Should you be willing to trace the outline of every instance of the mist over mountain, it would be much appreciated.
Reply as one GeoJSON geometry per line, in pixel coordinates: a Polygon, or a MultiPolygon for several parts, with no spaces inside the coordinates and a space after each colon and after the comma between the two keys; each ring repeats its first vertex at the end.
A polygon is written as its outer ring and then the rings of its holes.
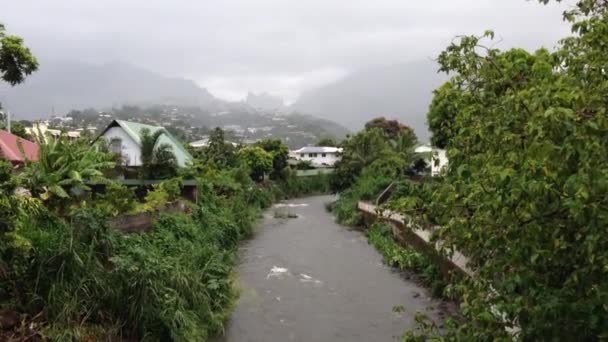
{"type": "Polygon", "coordinates": [[[181,78],[168,77],[122,62],[114,62],[101,65],[95,65],[72,62],[42,62],[39,70],[30,76],[23,85],[12,87],[5,84],[0,85],[0,102],[18,119],[32,119],[48,117],[53,111],[58,115],[62,115],[73,109],[115,106],[127,104],[173,104],[210,107],[217,106],[216,100],[209,92],[192,81],[181,78]]]}
{"type": "Polygon", "coordinates": [[[258,94],[249,92],[245,100],[247,104],[256,109],[263,110],[279,111],[285,109],[285,105],[283,99],[280,97],[269,94],[264,92],[258,94]]]}
{"type": "Polygon", "coordinates": [[[448,78],[446,74],[437,74],[438,66],[433,60],[423,60],[418,62],[396,65],[374,67],[355,72],[331,84],[305,93],[292,105],[292,109],[334,121],[354,131],[359,130],[369,119],[380,116],[398,120],[414,128],[419,139],[423,141],[428,140],[429,134],[426,123],[426,114],[432,98],[432,91],[448,78]]]}
{"type": "Polygon", "coordinates": [[[282,98],[265,93],[249,93],[243,102],[229,102],[217,98],[191,80],[175,77],[168,77],[122,62],[115,62],[98,65],[68,62],[43,62],[39,71],[30,76],[24,84],[14,87],[0,84],[0,102],[19,119],[29,119],[48,118],[52,112],[62,115],[74,109],[118,107],[124,105],[150,106],[155,105],[169,105],[197,107],[208,113],[261,113],[296,112],[334,121],[354,131],[358,130],[371,118],[381,116],[397,119],[414,128],[419,138],[424,141],[428,139],[426,115],[434,90],[446,79],[445,75],[437,73],[437,65],[431,60],[405,64],[373,67],[355,72],[331,84],[306,92],[290,107],[285,106],[282,98]]]}

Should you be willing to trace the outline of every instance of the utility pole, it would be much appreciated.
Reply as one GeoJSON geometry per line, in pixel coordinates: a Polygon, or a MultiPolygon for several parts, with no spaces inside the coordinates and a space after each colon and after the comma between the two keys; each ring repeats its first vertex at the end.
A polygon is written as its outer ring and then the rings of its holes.
{"type": "Polygon", "coordinates": [[[10,110],[8,110],[6,111],[7,119],[7,126],[6,124],[7,130],[10,134],[11,132],[11,117],[10,110]]]}

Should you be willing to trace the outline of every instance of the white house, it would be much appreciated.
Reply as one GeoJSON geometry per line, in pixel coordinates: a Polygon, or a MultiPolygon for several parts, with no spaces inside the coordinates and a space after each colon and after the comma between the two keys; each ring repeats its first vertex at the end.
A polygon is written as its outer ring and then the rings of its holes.
{"type": "MultiPolygon", "coordinates": [[[[199,149],[207,147],[209,147],[210,140],[208,135],[202,138],[204,139],[202,139],[195,141],[189,143],[190,146],[195,149],[199,149]]],[[[228,143],[235,147],[239,145],[238,144],[234,142],[229,141],[225,141],[225,143],[228,143]]]]}
{"type": "Polygon", "coordinates": [[[40,136],[46,141],[47,134],[57,139],[61,137],[62,135],[67,136],[68,140],[73,141],[77,140],[80,137],[81,133],[80,131],[69,131],[63,132],[57,129],[50,129],[47,121],[38,122],[34,123],[32,127],[25,127],[26,133],[31,136],[40,136]]]}
{"type": "Polygon", "coordinates": [[[158,139],[156,146],[167,144],[171,146],[172,151],[176,158],[178,166],[183,167],[187,165],[193,159],[189,152],[163,127],[155,126],[120,120],[115,120],[99,135],[107,141],[111,152],[120,154],[125,162],[126,166],[132,166],[137,167],[142,165],[141,154],[141,144],[140,135],[142,129],[148,129],[151,135],[162,129],[163,133],[158,139]]]}
{"type": "Polygon", "coordinates": [[[423,153],[428,155],[427,162],[431,167],[431,175],[434,176],[439,175],[442,169],[447,166],[448,162],[445,150],[441,149],[434,148],[427,145],[423,145],[416,147],[415,152],[418,153],[423,153]]]}
{"type": "Polygon", "coordinates": [[[307,146],[291,152],[290,155],[297,160],[310,161],[313,166],[322,167],[332,167],[340,158],[341,148],[332,147],[316,146],[307,146]]]}

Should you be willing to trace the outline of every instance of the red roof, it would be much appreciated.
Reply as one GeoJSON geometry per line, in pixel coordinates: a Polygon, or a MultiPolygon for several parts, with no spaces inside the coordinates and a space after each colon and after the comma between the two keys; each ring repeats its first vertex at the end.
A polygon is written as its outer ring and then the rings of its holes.
{"type": "Polygon", "coordinates": [[[23,149],[26,159],[37,162],[39,153],[39,146],[35,143],[29,141],[3,130],[0,130],[0,151],[1,155],[0,158],[16,163],[22,163],[25,161],[19,148],[18,141],[19,141],[23,149]]]}

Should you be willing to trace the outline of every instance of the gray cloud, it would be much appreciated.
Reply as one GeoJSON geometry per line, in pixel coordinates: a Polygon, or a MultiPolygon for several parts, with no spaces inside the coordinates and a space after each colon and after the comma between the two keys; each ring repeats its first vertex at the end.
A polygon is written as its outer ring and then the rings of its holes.
{"type": "Polygon", "coordinates": [[[435,0],[431,1],[391,0],[151,0],[3,0],[1,21],[5,23],[10,32],[23,36],[41,60],[68,59],[94,63],[122,60],[165,74],[190,78],[220,97],[241,98],[249,91],[268,91],[293,100],[303,91],[328,83],[354,70],[373,65],[393,64],[434,57],[458,34],[478,34],[487,29],[494,29],[502,41],[498,47],[520,46],[531,49],[542,45],[551,47],[570,30],[561,18],[561,13],[570,4],[566,3],[543,6],[534,1],[516,0],[435,0]]]}

